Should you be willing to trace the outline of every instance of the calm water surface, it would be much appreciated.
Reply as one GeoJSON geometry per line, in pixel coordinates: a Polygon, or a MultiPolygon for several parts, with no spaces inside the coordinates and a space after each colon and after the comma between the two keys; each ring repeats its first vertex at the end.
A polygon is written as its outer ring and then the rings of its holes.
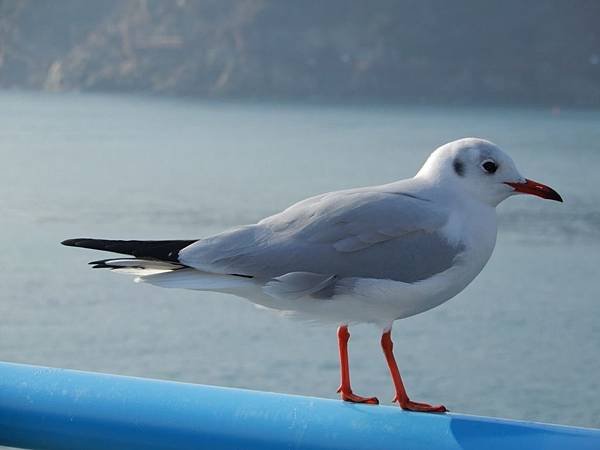
{"type": "MultiPolygon", "coordinates": [[[[130,278],[87,268],[86,263],[102,254],[59,246],[61,239],[82,236],[113,238],[197,238],[235,225],[253,222],[307,196],[330,190],[383,183],[413,175],[433,148],[447,141],[470,134],[491,139],[509,151],[525,176],[553,185],[566,199],[563,205],[531,198],[511,198],[499,208],[500,232],[494,256],[479,277],[455,299],[427,313],[395,323],[396,352],[411,396],[416,400],[445,403],[452,411],[600,427],[600,300],[598,282],[600,263],[600,112],[564,111],[557,116],[544,109],[382,108],[197,103],[184,101],[96,96],[60,96],[0,93],[0,223],[0,360],[336,398],[338,374],[335,328],[292,321],[258,310],[246,301],[225,295],[162,289],[132,283],[130,278]]],[[[354,390],[360,394],[378,396],[386,404],[394,392],[378,345],[379,331],[367,325],[352,328],[351,363],[354,390]]]]}

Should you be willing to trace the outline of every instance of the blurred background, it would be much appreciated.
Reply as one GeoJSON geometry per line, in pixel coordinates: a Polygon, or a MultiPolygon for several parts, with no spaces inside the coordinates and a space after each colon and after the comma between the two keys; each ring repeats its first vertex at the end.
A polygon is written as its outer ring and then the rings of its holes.
{"type": "MultiPolygon", "coordinates": [[[[499,206],[500,230],[495,254],[480,276],[458,297],[427,313],[396,323],[394,330],[398,360],[410,394],[416,400],[444,403],[451,411],[600,427],[600,299],[597,277],[600,264],[600,195],[596,168],[600,162],[600,3],[593,1],[560,2],[398,1],[254,1],[4,1],[0,2],[0,248],[0,360],[336,398],[338,371],[335,327],[286,320],[231,296],[139,286],[126,277],[89,269],[85,263],[103,256],[97,252],[61,247],[60,240],[76,237],[159,239],[197,238],[258,220],[308,196],[329,190],[384,183],[414,175],[433,148],[458,137],[477,136],[493,140],[512,155],[524,175],[553,186],[565,197],[564,205],[520,196],[499,206]]],[[[394,392],[379,345],[379,330],[368,326],[353,327],[350,349],[354,391],[389,403],[394,392]]]]}
{"type": "Polygon", "coordinates": [[[69,0],[46,2],[3,0],[0,4],[0,86],[7,88],[29,88],[56,91],[136,92],[207,98],[286,99],[321,101],[457,104],[519,104],[600,106],[600,5],[595,0],[524,2],[513,0],[481,3],[474,0],[459,0],[447,5],[435,0],[317,1],[228,0],[164,1],[138,0],[108,0],[92,3],[69,0]]]}

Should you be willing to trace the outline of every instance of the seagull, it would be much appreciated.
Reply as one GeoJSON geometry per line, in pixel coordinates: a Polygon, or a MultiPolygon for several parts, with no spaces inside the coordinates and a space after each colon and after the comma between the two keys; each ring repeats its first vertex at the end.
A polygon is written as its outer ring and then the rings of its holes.
{"type": "Polygon", "coordinates": [[[382,185],[330,192],[303,200],[255,224],[237,227],[209,237],[190,240],[113,240],[82,238],[65,240],[63,245],[107,251],[128,256],[90,262],[91,266],[134,275],[136,281],[167,288],[181,288],[232,294],[249,300],[259,306],[294,316],[311,318],[337,324],[341,379],[338,391],[343,401],[378,405],[378,398],[355,395],[351,388],[348,354],[349,324],[372,323],[382,329],[381,344],[395,389],[395,401],[405,410],[428,412],[446,412],[445,406],[412,401],[407,394],[393,352],[391,333],[393,322],[434,308],[460,293],[483,269],[495,247],[497,232],[496,205],[516,194],[527,194],[562,202],[560,195],[550,187],[523,177],[510,157],[494,144],[480,138],[465,138],[442,145],[434,151],[414,177],[382,185]]]}

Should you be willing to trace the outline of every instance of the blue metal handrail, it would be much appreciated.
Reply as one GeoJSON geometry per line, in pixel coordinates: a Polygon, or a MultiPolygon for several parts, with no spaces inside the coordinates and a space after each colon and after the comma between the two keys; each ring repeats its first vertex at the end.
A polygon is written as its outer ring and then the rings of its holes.
{"type": "Polygon", "coordinates": [[[359,405],[324,399],[198,385],[0,362],[0,445],[27,448],[60,449],[240,449],[481,449],[600,449],[600,430],[568,427],[453,414],[430,414],[405,412],[395,407],[359,405]]]}

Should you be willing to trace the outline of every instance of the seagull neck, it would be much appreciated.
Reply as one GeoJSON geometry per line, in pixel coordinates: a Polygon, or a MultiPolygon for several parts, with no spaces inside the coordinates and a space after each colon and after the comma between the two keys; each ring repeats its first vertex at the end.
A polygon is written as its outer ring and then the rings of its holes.
{"type": "Polygon", "coordinates": [[[423,176],[420,172],[411,179],[411,185],[417,188],[421,196],[431,200],[440,201],[447,205],[454,204],[463,199],[464,195],[459,190],[455,184],[440,177],[423,176]]]}

